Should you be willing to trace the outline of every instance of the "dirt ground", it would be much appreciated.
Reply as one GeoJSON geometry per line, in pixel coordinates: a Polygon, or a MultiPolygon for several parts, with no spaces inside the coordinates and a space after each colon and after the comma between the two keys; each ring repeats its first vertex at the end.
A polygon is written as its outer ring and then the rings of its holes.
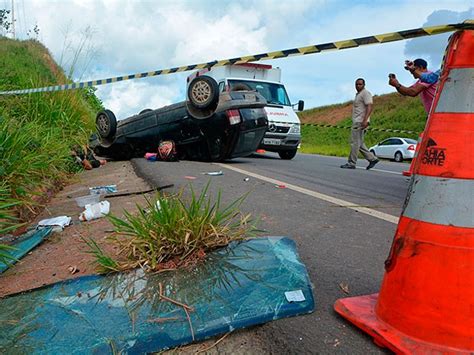
{"type": "Polygon", "coordinates": [[[306,114],[301,116],[302,123],[310,123],[329,124],[336,125],[345,119],[351,117],[352,109],[352,105],[348,103],[348,105],[324,110],[324,111],[312,113],[313,114],[306,114]]]}
{"type": "MultiPolygon", "coordinates": [[[[34,226],[42,219],[66,215],[72,217],[72,224],[59,233],[52,233],[47,239],[0,276],[0,298],[16,293],[36,288],[61,281],[97,273],[93,256],[88,253],[89,248],[81,238],[93,239],[109,254],[116,254],[117,250],[105,240],[111,232],[113,227],[106,217],[95,220],[83,222],[79,221],[79,215],[84,209],[78,206],[73,198],[90,194],[88,187],[117,184],[118,193],[135,192],[141,192],[170,185],[170,182],[164,182],[159,186],[149,186],[146,181],[136,175],[131,162],[125,162],[110,162],[99,168],[82,172],[61,191],[48,202],[43,212],[35,218],[30,226],[34,226]],[[73,274],[70,270],[70,266],[78,270],[73,274]]],[[[210,354],[266,354],[270,353],[263,337],[257,336],[264,330],[258,326],[250,330],[241,330],[199,343],[167,351],[165,354],[193,354],[199,352],[210,354]]],[[[132,211],[136,210],[136,203],[144,205],[146,196],[152,196],[154,192],[143,194],[135,194],[119,197],[105,198],[110,202],[111,212],[116,215],[121,215],[123,210],[132,211]]]]}
{"type": "MultiPolygon", "coordinates": [[[[119,193],[145,191],[150,189],[149,185],[135,174],[130,162],[110,162],[103,167],[80,173],[77,177],[77,181],[73,181],[55,196],[46,206],[42,213],[36,217],[31,226],[35,226],[41,219],[50,218],[65,215],[72,218],[72,224],[59,233],[52,233],[48,238],[12,267],[0,276],[0,297],[54,283],[59,281],[96,273],[93,256],[87,253],[89,249],[82,239],[93,239],[107,251],[113,253],[110,244],[104,243],[104,239],[112,231],[112,226],[106,218],[83,222],[79,221],[79,215],[84,209],[76,204],[74,198],[90,194],[88,187],[112,184],[116,184],[119,193]],[[69,270],[70,265],[78,270],[73,273],[69,270]]],[[[146,195],[139,194],[127,196],[108,198],[112,213],[119,214],[125,209],[130,211],[136,209],[136,203],[144,203],[146,195]]]]}

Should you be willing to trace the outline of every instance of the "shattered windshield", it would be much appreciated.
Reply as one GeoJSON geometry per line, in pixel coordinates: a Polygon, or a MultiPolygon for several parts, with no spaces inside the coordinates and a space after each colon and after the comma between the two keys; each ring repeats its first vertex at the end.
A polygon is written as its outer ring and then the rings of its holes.
{"type": "Polygon", "coordinates": [[[313,312],[314,306],[311,283],[304,264],[300,260],[294,242],[288,238],[278,237],[262,237],[236,243],[208,254],[206,261],[187,268],[160,273],[145,273],[140,268],[126,273],[85,276],[0,299],[0,353],[27,354],[35,353],[46,354],[142,354],[158,351],[201,340],[237,329],[264,323],[272,320],[313,312]]]}
{"type": "Polygon", "coordinates": [[[269,104],[275,104],[279,105],[290,106],[291,104],[285,89],[283,85],[274,83],[260,82],[255,81],[237,80],[229,80],[228,82],[231,91],[236,85],[242,85],[249,86],[250,90],[254,90],[260,93],[266,99],[269,104]]]}

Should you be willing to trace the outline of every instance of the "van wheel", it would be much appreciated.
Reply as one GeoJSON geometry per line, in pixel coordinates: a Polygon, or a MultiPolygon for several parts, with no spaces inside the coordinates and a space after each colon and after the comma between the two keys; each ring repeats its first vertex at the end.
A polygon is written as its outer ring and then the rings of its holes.
{"type": "Polygon", "coordinates": [[[106,109],[106,110],[99,112],[96,117],[96,128],[101,138],[109,139],[114,137],[116,133],[117,125],[117,121],[115,116],[112,111],[106,109]]]}
{"type": "Polygon", "coordinates": [[[200,76],[193,79],[189,85],[187,93],[188,98],[191,103],[195,107],[199,109],[206,109],[210,108],[213,110],[217,105],[219,99],[218,86],[217,82],[212,78],[208,76],[200,76]]]}
{"type": "Polygon", "coordinates": [[[287,160],[291,160],[292,159],[296,156],[297,152],[297,151],[295,148],[294,150],[290,150],[280,151],[278,153],[281,159],[287,160]]]}
{"type": "Polygon", "coordinates": [[[403,160],[403,156],[401,152],[397,151],[394,156],[394,160],[397,162],[402,162],[403,160]]]}

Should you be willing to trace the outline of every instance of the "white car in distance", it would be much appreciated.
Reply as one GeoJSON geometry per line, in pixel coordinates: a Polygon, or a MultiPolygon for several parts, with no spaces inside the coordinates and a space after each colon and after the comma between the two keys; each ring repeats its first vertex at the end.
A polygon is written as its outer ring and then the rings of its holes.
{"type": "Polygon", "coordinates": [[[405,159],[413,159],[415,154],[416,149],[417,141],[409,138],[392,137],[384,140],[368,149],[378,157],[383,158],[392,159],[397,162],[401,162],[405,159]]]}

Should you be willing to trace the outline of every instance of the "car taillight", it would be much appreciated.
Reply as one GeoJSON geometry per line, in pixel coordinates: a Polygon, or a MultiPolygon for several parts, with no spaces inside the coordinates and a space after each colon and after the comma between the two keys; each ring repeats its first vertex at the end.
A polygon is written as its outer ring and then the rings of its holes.
{"type": "Polygon", "coordinates": [[[239,110],[233,110],[227,110],[226,112],[230,125],[234,125],[240,123],[241,121],[239,110]]]}
{"type": "Polygon", "coordinates": [[[409,145],[409,148],[408,146],[407,150],[414,151],[415,149],[415,145],[409,145]]]}

